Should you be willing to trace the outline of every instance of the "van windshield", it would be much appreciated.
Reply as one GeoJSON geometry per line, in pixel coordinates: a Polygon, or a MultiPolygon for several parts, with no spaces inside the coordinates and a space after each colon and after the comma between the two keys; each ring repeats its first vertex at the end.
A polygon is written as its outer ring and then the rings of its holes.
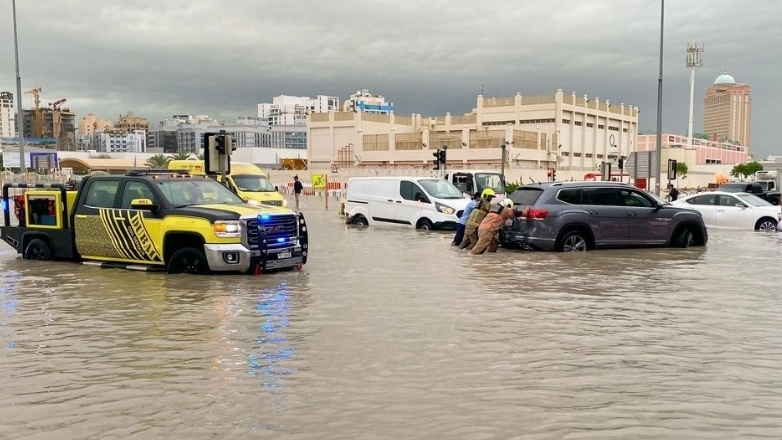
{"type": "Polygon", "coordinates": [[[232,175],[233,180],[239,190],[250,192],[274,192],[275,190],[274,186],[266,176],[256,175],[232,175]]]}
{"type": "Polygon", "coordinates": [[[158,185],[165,198],[172,204],[179,207],[194,205],[222,203],[233,204],[244,204],[244,201],[224,186],[213,179],[205,178],[200,178],[196,179],[185,179],[167,180],[159,181],[158,185]]]}
{"type": "Polygon", "coordinates": [[[427,193],[434,198],[445,199],[460,199],[464,198],[463,193],[455,186],[446,180],[444,179],[423,179],[418,181],[427,193]]]}

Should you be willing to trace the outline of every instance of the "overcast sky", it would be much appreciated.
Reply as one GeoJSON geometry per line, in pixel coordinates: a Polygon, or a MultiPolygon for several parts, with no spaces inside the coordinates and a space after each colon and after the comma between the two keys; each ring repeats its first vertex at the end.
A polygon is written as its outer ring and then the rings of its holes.
{"type": "MultiPolygon", "coordinates": [[[[207,114],[232,123],[237,115],[257,115],[257,104],[282,94],[300,96],[331,95],[343,100],[364,87],[394,103],[396,113],[430,116],[471,112],[483,83],[487,97],[553,93],[558,89],[640,107],[640,131],[656,131],[657,91],[659,66],[660,0],[529,0],[514,2],[503,0],[393,0],[292,0],[281,2],[250,0],[123,0],[16,0],[22,90],[40,86],[44,105],[64,97],[79,119],[89,112],[110,120],[130,110],[155,122],[177,113],[207,114]]],[[[752,149],[760,157],[782,153],[777,132],[780,97],[779,77],[782,61],[782,33],[777,31],[782,2],[750,0],[667,0],[665,13],[663,131],[684,134],[687,129],[689,102],[689,71],[685,65],[686,43],[691,39],[705,43],[704,66],[696,72],[694,132],[702,131],[703,91],[724,71],[753,87],[752,149]]],[[[16,91],[11,0],[0,1],[0,90],[16,91]]],[[[32,95],[22,95],[24,108],[32,107],[32,95]]]]}

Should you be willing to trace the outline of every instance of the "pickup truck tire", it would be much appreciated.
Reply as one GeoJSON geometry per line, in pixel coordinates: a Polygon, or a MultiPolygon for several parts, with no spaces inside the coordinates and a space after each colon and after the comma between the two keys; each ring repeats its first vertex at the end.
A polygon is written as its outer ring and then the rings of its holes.
{"type": "Polygon", "coordinates": [[[777,231],[777,221],[769,217],[765,217],[758,220],[756,224],[754,229],[757,231],[777,231]]]}
{"type": "Polygon", "coordinates": [[[39,238],[35,238],[30,241],[25,248],[23,255],[24,259],[31,260],[35,260],[46,261],[51,259],[51,251],[48,245],[44,240],[39,238]]]}
{"type": "Polygon", "coordinates": [[[202,275],[208,275],[210,271],[205,253],[200,249],[189,247],[185,247],[176,251],[169,260],[167,266],[167,270],[169,274],[177,274],[182,273],[202,275]]]}

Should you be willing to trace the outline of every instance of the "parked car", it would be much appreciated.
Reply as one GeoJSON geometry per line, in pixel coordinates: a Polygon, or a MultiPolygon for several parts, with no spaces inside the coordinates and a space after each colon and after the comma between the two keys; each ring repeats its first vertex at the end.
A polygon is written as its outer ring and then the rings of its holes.
{"type": "Polygon", "coordinates": [[[702,215],[706,226],[710,228],[731,229],[752,229],[762,231],[777,231],[779,219],[782,214],[780,207],[752,194],[741,192],[714,191],[687,196],[674,202],[673,204],[687,206],[698,210],[702,215]]]}
{"type": "Polygon", "coordinates": [[[506,222],[500,237],[501,244],[535,250],[554,251],[583,251],[601,248],[616,248],[662,246],[684,247],[706,245],[708,239],[707,230],[702,217],[696,210],[670,204],[631,185],[617,182],[549,182],[521,186],[509,196],[519,216],[506,222]]]}
{"type": "Polygon", "coordinates": [[[364,226],[383,225],[401,227],[412,227],[425,230],[436,229],[455,229],[458,220],[469,202],[458,188],[446,180],[429,177],[357,177],[349,179],[345,207],[346,223],[364,226]]]}

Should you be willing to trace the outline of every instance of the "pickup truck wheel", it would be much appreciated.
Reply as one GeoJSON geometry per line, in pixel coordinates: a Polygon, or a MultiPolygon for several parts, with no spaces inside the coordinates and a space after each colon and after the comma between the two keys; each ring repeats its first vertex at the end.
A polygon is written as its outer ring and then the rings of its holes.
{"type": "Polygon", "coordinates": [[[35,238],[30,241],[26,247],[23,254],[24,259],[46,261],[51,259],[51,253],[50,249],[48,245],[45,241],[41,239],[35,238]]]}
{"type": "Polygon", "coordinates": [[[200,249],[189,247],[185,247],[175,252],[169,260],[167,269],[169,274],[174,274],[183,273],[205,275],[210,273],[210,271],[205,253],[200,249]]]}
{"type": "Polygon", "coordinates": [[[777,231],[777,221],[771,218],[766,217],[758,220],[755,226],[755,231],[777,231]]]}

